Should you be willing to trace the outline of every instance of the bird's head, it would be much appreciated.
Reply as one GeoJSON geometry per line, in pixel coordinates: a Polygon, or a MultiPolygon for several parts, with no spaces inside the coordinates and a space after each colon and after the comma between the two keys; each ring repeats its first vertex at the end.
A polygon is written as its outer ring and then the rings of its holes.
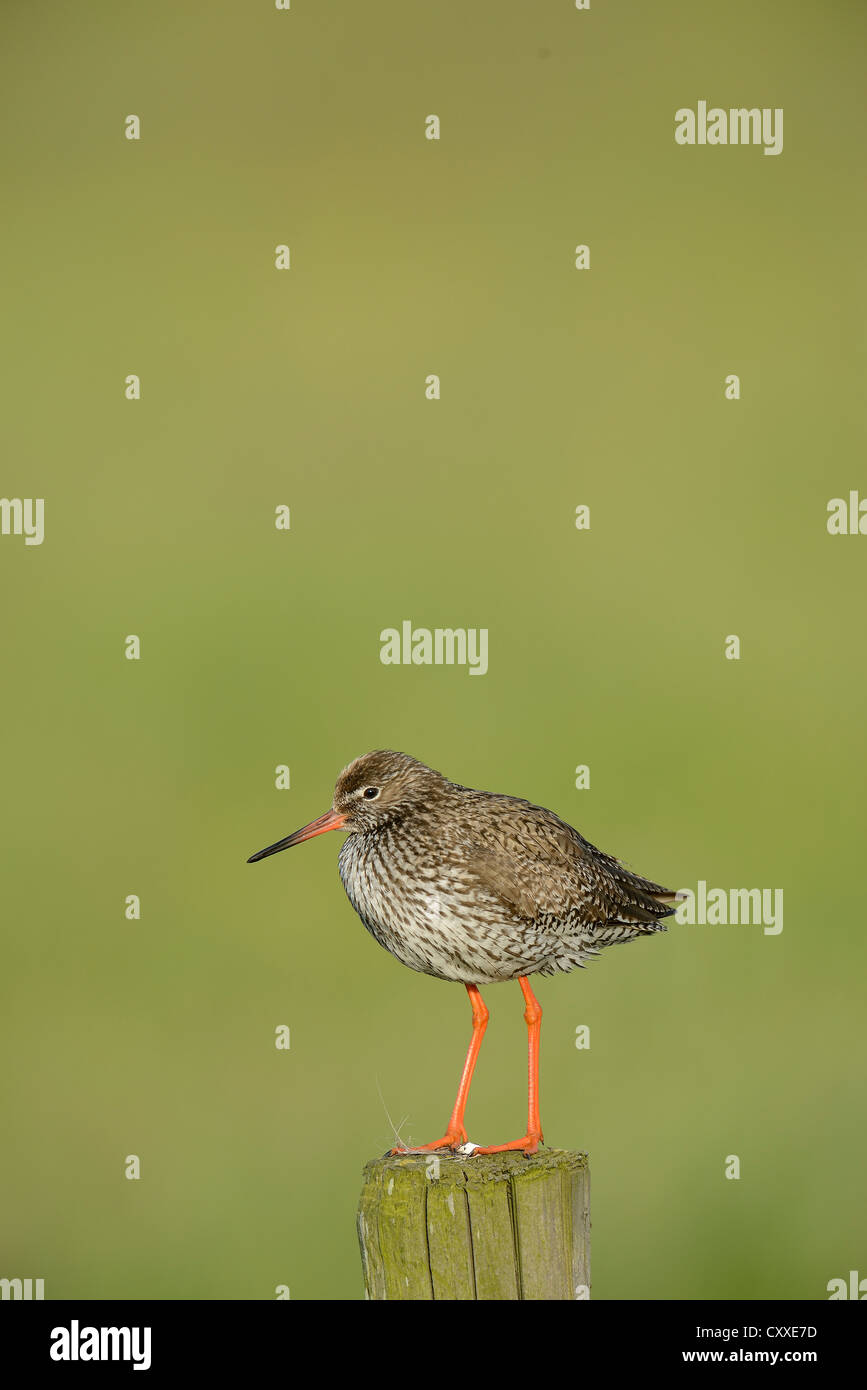
{"type": "Polygon", "coordinates": [[[251,856],[248,862],[254,862],[330,830],[341,830],[347,833],[374,832],[435,800],[449,784],[441,774],[405,754],[389,750],[378,750],[358,758],[342,770],[335,787],[332,810],[284,839],[251,856]]]}

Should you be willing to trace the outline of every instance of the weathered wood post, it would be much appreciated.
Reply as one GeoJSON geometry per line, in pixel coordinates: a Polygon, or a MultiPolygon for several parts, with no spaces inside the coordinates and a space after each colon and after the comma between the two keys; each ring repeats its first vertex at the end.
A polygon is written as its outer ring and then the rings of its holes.
{"type": "Polygon", "coordinates": [[[386,1156],[366,1164],[358,1215],[358,1229],[367,1299],[378,1300],[572,1300],[590,1297],[590,1252],[589,1168],[586,1154],[548,1148],[531,1157],[518,1153],[471,1156],[436,1154],[386,1156]]]}

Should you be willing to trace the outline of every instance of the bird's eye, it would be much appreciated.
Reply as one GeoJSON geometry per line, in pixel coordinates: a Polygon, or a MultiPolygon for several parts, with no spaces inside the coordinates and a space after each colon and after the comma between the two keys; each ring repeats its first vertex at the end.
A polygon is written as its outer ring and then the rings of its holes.
{"type": "Polygon", "coordinates": [[[379,789],[375,787],[368,787],[364,789],[363,794],[364,798],[371,800],[376,798],[379,794],[379,789]]]}

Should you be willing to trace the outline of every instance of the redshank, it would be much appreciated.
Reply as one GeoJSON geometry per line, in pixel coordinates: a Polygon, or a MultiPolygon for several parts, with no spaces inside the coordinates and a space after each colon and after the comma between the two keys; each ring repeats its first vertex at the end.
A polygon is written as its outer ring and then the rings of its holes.
{"type": "Polygon", "coordinates": [[[556,814],[520,798],[466,788],[404,753],[380,749],[357,759],[342,771],[335,786],[332,809],[301,829],[250,857],[253,863],[332,829],[347,832],[338,860],[340,876],[350,902],[372,936],[404,965],[434,977],[465,984],[472,1008],[472,1035],[446,1135],[428,1144],[394,1149],[394,1153],[457,1149],[467,1144],[464,1116],[472,1077],[489,1016],[478,986],[517,979],[523,994],[528,1035],[528,1118],[526,1134],[510,1143],[473,1148],[474,1154],[518,1150],[533,1154],[543,1138],[539,1112],[539,1046],[542,1011],[528,981],[529,974],[551,975],[581,966],[603,947],[667,929],[661,919],[673,914],[676,894],[627,870],[617,859],[597,849],[556,814]]]}

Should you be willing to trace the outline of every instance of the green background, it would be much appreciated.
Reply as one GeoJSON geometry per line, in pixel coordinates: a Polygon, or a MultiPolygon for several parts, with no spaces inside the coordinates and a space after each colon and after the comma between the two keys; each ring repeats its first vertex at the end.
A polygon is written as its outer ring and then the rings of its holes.
{"type": "MultiPolygon", "coordinates": [[[[401,968],[362,930],[336,876],[337,835],[248,868],[245,857],[327,809],[340,767],[376,746],[403,749],[468,785],[518,794],[553,808],[601,847],[669,886],[783,887],[785,928],[681,926],[538,986],[543,1009],[542,1112],[547,1142],[591,1153],[594,1298],[825,1298],[827,1281],[867,1267],[864,1204],[864,538],[827,535],[827,501],[864,487],[864,9],[859,3],[726,3],[461,3],[179,3],[50,7],[4,1],[3,20],[5,394],[3,495],[46,498],[45,544],[0,537],[3,594],[3,1031],[0,1276],[44,1277],[46,1297],[189,1298],[360,1298],[354,1217],[363,1163],[393,1142],[386,1111],[418,1142],[443,1132],[470,1029],[465,991],[401,968]],[[674,110],[698,103],[785,108],[784,153],[675,145],[674,110]],[[407,619],[422,627],[488,627],[491,669],[383,667],[378,633],[407,619]],[[741,375],[742,400],[724,400],[726,373],[741,375]],[[141,375],[142,400],[124,400],[126,374],[141,375]],[[292,270],[274,269],[274,246],[291,245],[292,270]],[[141,922],[123,917],[128,893],[141,895],[141,922]],[[591,270],[574,270],[576,244],[590,244],[591,270]],[[274,529],[276,505],[291,506],[291,532],[274,529]],[[442,400],[425,400],[427,374],[441,375],[442,400]],[[291,1052],[274,1049],[276,1025],[291,1027],[291,1052]],[[140,143],[122,135],[129,113],[142,118],[140,143]],[[124,659],[128,633],[141,636],[142,660],[124,659]],[[574,529],[577,504],[591,506],[591,530],[574,529]],[[443,122],[439,143],[423,138],[429,113],[443,122]],[[575,790],[574,767],[587,763],[592,789],[575,790]],[[730,633],[743,642],[740,662],[723,658],[730,633]],[[141,1156],[141,1181],[123,1177],[130,1153],[141,1156]],[[575,1050],[577,1025],[590,1025],[591,1050],[575,1050]],[[273,786],[280,763],[291,766],[291,791],[273,786]],[[740,1181],[723,1176],[728,1154],[740,1156],[740,1181]]],[[[476,1143],[511,1139],[523,1130],[525,1031],[517,985],[488,989],[491,1019],[467,1118],[476,1143]]]]}

